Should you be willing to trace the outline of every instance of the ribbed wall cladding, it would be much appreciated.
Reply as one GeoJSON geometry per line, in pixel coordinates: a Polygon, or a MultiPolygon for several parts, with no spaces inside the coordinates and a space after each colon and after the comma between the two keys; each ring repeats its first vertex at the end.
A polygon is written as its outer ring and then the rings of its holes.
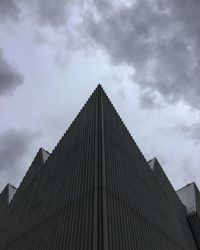
{"type": "Polygon", "coordinates": [[[160,180],[151,169],[100,85],[99,85],[46,161],[41,162],[37,156],[19,187],[8,209],[6,221],[6,226],[0,246],[2,250],[123,250],[142,249],[163,250],[193,250],[197,249],[187,222],[185,210],[168,180],[162,173],[160,180]]]}
{"type": "MultiPolygon", "coordinates": [[[[109,249],[175,249],[196,249],[196,247],[186,220],[186,214],[183,206],[180,202],[175,192],[172,194],[169,187],[166,183],[162,186],[155,176],[153,172],[150,168],[127,131],[126,127],[122,124],[117,113],[112,106],[107,98],[104,95],[104,114],[106,165],[106,180],[108,207],[108,217],[109,249]],[[180,216],[185,226],[180,225],[175,206],[169,198],[175,196],[176,201],[181,208],[182,212],[180,216]],[[183,236],[187,236],[186,240],[183,236]]],[[[162,181],[168,182],[167,178],[162,181]]]]}
{"type": "Polygon", "coordinates": [[[12,199],[14,194],[15,194],[16,190],[17,189],[13,186],[9,184],[8,183],[2,192],[1,191],[0,198],[0,242],[1,242],[5,233],[6,217],[7,217],[9,204],[12,199]]]}
{"type": "Polygon", "coordinates": [[[188,217],[188,221],[194,236],[194,238],[198,247],[199,250],[200,248],[200,218],[198,213],[195,213],[193,214],[188,217]]]}

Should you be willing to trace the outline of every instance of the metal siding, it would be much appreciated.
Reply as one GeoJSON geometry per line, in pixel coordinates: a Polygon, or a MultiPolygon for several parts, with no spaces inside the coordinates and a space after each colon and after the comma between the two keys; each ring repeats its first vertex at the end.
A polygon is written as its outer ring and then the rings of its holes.
{"type": "Polygon", "coordinates": [[[169,198],[149,167],[145,159],[130,135],[128,131],[115,110],[106,96],[104,96],[105,132],[106,171],[108,206],[108,222],[109,228],[108,232],[109,242],[109,249],[162,249],[196,249],[193,239],[190,246],[185,242],[173,203],[169,201],[170,197],[169,198]]]}
{"type": "Polygon", "coordinates": [[[144,157],[106,95],[102,88],[98,86],[46,161],[41,168],[40,161],[35,160],[23,181],[13,200],[9,209],[9,215],[7,223],[7,233],[4,238],[4,250],[52,250],[81,250],[106,250],[111,249],[115,250],[146,249],[178,250],[185,249],[196,250],[194,243],[188,232],[188,224],[182,219],[185,215],[181,207],[174,208],[173,204],[170,200],[171,195],[161,185],[148,165],[144,157]],[[180,218],[177,217],[177,211],[180,211],[180,218]],[[184,237],[191,239],[186,242],[184,237]],[[179,219],[183,225],[185,226],[180,226],[179,219]]]}
{"type": "Polygon", "coordinates": [[[35,186],[29,207],[27,210],[22,222],[18,227],[19,231],[11,235],[7,239],[4,249],[87,249],[92,249],[93,233],[93,223],[94,185],[94,156],[96,132],[95,127],[96,122],[95,117],[95,110],[96,96],[92,96],[89,101],[89,105],[84,106],[83,110],[77,117],[46,162],[45,165],[38,174],[35,186]]]}
{"type": "Polygon", "coordinates": [[[5,218],[7,214],[7,211],[9,203],[9,185],[7,184],[5,188],[3,190],[0,195],[0,240],[2,239],[5,232],[5,218]]]}
{"type": "Polygon", "coordinates": [[[196,206],[195,197],[194,184],[192,183],[190,184],[189,184],[182,188],[177,191],[177,193],[181,201],[185,206],[187,210],[188,215],[189,214],[194,212],[195,211],[196,213],[196,206]]]}
{"type": "Polygon", "coordinates": [[[195,183],[194,184],[194,188],[195,198],[196,210],[200,218],[200,193],[195,183]]]}
{"type": "Polygon", "coordinates": [[[198,213],[194,213],[194,214],[189,216],[188,219],[189,224],[193,233],[194,238],[196,243],[198,247],[199,250],[200,248],[200,219],[198,213]]]}

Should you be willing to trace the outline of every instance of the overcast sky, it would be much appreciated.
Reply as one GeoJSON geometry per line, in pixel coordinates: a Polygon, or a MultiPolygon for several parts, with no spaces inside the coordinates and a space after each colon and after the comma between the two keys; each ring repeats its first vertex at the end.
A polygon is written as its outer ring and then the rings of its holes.
{"type": "Polygon", "coordinates": [[[17,187],[31,163],[39,147],[43,147],[50,152],[55,146],[98,83],[101,83],[147,160],[156,156],[167,174],[175,189],[179,188],[194,180],[200,188],[200,57],[200,0],[134,0],[126,1],[118,0],[114,1],[104,0],[34,0],[30,1],[22,0],[0,0],[0,192],[8,182],[17,187]]]}

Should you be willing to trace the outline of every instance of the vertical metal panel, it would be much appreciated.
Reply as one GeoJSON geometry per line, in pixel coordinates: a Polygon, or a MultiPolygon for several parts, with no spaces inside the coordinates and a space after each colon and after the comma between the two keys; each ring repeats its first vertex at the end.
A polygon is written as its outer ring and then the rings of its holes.
{"type": "MultiPolygon", "coordinates": [[[[17,227],[21,228],[19,232],[14,232],[7,237],[4,249],[84,249],[92,249],[93,227],[93,222],[92,218],[94,199],[94,149],[95,151],[94,139],[96,134],[95,129],[96,120],[95,119],[95,104],[97,100],[97,95],[95,94],[90,99],[79,114],[45,163],[45,165],[37,175],[36,181],[32,191],[28,207],[22,222],[18,223],[17,227]]],[[[25,178],[22,183],[22,186],[26,185],[25,178]]],[[[19,215],[22,210],[19,206],[19,215]]],[[[12,219],[8,222],[11,226],[12,219]]]]}
{"type": "MultiPolygon", "coordinates": [[[[169,189],[164,189],[155,176],[135,143],[113,107],[107,97],[104,96],[105,131],[106,169],[107,191],[108,203],[109,249],[160,249],[197,249],[193,240],[189,246],[185,241],[183,234],[177,215],[175,207],[170,199],[171,196],[175,196],[178,201],[175,191],[172,195],[169,189]]],[[[186,214],[184,214],[185,222],[188,228],[186,218],[186,214]]],[[[189,237],[191,234],[188,227],[189,237]]]]}
{"type": "Polygon", "coordinates": [[[0,194],[0,242],[2,241],[3,235],[5,234],[5,230],[6,216],[7,218],[9,204],[13,196],[17,189],[9,184],[6,185],[6,186],[0,194]]]}
{"type": "Polygon", "coordinates": [[[192,184],[189,184],[182,188],[177,191],[177,193],[179,197],[182,202],[186,207],[188,215],[189,214],[195,212],[196,212],[196,205],[195,196],[194,183],[190,183],[192,184]]]}
{"type": "MultiPolygon", "coordinates": [[[[103,90],[99,85],[70,126],[42,167],[39,161],[35,161],[29,172],[23,180],[10,208],[7,224],[7,234],[4,238],[4,250],[55,250],[81,250],[127,250],[133,249],[192,250],[196,249],[194,242],[190,235],[183,207],[174,204],[170,199],[174,197],[173,190],[165,189],[150,168],[144,157],[103,90]],[[185,238],[189,239],[186,243],[185,238]]],[[[42,155],[44,161],[45,157],[42,155]]]]}
{"type": "Polygon", "coordinates": [[[190,226],[193,233],[194,238],[196,243],[198,247],[199,250],[200,248],[200,219],[198,213],[195,213],[193,214],[188,217],[188,221],[190,226]]]}

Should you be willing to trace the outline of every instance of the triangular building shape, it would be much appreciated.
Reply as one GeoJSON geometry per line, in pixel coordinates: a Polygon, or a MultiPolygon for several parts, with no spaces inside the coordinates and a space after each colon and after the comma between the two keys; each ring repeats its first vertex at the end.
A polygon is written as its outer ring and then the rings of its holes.
{"type": "Polygon", "coordinates": [[[102,88],[99,84],[96,89],[66,132],[54,150],[42,165],[31,170],[31,174],[23,180],[21,186],[15,196],[19,195],[19,206],[11,206],[7,224],[7,232],[4,238],[2,249],[7,250],[113,250],[147,249],[154,250],[184,250],[188,249],[193,250],[197,249],[188,226],[184,206],[180,204],[180,213],[177,217],[177,211],[169,201],[168,196],[136,144],[102,88]],[[16,222],[13,230],[12,228],[13,222],[16,222]]]}

